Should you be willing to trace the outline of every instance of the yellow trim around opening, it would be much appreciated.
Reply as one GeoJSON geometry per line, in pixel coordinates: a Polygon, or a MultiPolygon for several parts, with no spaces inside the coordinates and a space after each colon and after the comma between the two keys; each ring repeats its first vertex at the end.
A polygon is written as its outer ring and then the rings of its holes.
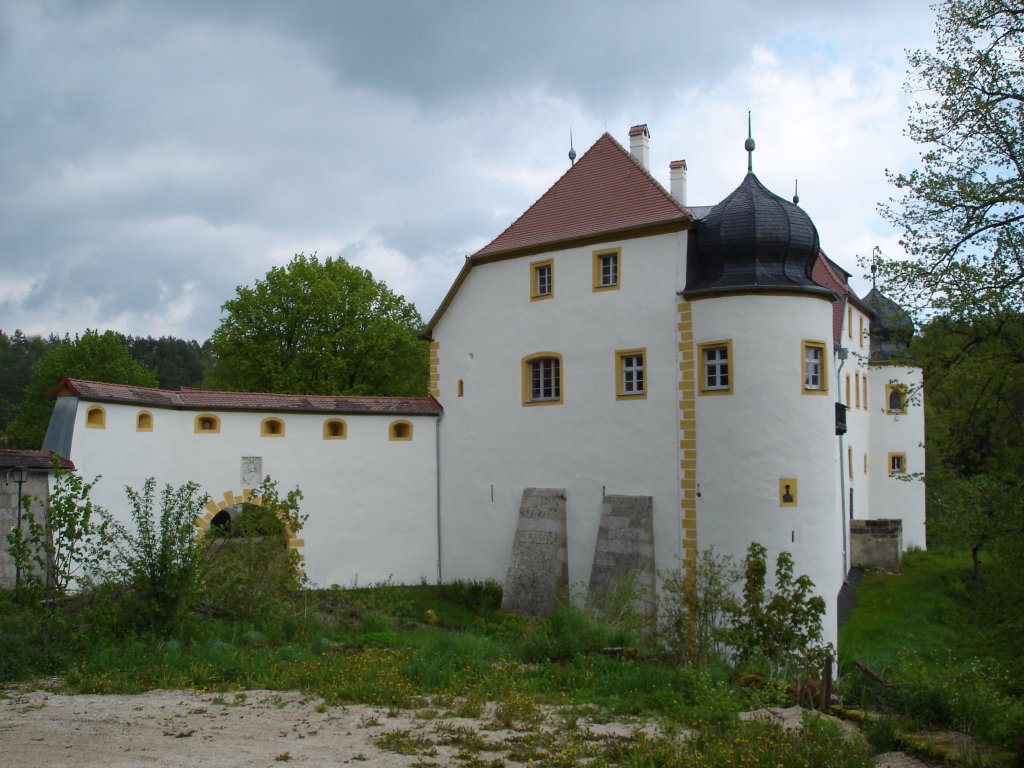
{"type": "Polygon", "coordinates": [[[616,400],[646,400],[648,388],[648,366],[646,348],[634,348],[636,349],[616,350],[615,355],[616,400]],[[624,378],[624,358],[628,356],[640,356],[642,360],[641,370],[643,378],[643,386],[640,392],[626,392],[624,378]]]}
{"type": "Polygon", "coordinates": [[[565,375],[562,354],[554,352],[541,352],[524,357],[521,362],[522,394],[522,405],[526,407],[556,405],[563,403],[565,389],[565,375]],[[557,398],[540,400],[532,400],[532,362],[547,358],[558,360],[559,374],[559,394],[557,398]]]}
{"type": "Polygon", "coordinates": [[[698,394],[702,396],[729,395],[733,393],[735,373],[732,339],[707,342],[698,344],[698,351],[696,364],[699,374],[698,394]],[[707,388],[707,380],[705,358],[705,351],[724,347],[726,349],[727,361],[728,386],[720,388],[707,388]]]}
{"type": "Polygon", "coordinates": [[[801,343],[800,372],[801,378],[801,390],[803,394],[814,395],[827,395],[829,390],[827,355],[827,347],[824,342],[804,339],[801,343]],[[820,385],[816,388],[806,386],[806,352],[807,348],[817,348],[820,352],[820,385]]]}
{"type": "Polygon", "coordinates": [[[530,263],[530,269],[529,273],[530,281],[530,295],[531,301],[539,301],[551,299],[554,295],[555,285],[555,279],[553,259],[549,258],[536,261],[530,263]],[[537,275],[539,268],[546,266],[550,268],[550,278],[549,291],[545,294],[538,293],[538,284],[537,275]]]}
{"type": "Polygon", "coordinates": [[[797,478],[791,477],[784,477],[779,479],[778,491],[779,507],[794,507],[798,506],[798,483],[797,478]]]}
{"type": "Polygon", "coordinates": [[[283,420],[278,417],[269,417],[262,420],[260,426],[260,433],[261,437],[269,437],[276,438],[285,436],[285,424],[283,420]]]}
{"type": "Polygon", "coordinates": [[[887,456],[887,461],[888,473],[890,476],[908,474],[906,452],[889,452],[887,456]],[[893,461],[895,458],[899,458],[901,463],[901,468],[897,470],[893,468],[893,461]]]}
{"type": "Polygon", "coordinates": [[[323,440],[343,440],[347,439],[347,423],[342,419],[326,419],[323,425],[323,440]]]}
{"type": "Polygon", "coordinates": [[[411,441],[413,438],[413,427],[412,423],[406,420],[396,420],[390,423],[388,432],[390,441],[411,441]]]}
{"type": "Polygon", "coordinates": [[[138,412],[136,422],[136,432],[153,432],[153,416],[151,412],[144,410],[138,412]]]}
{"type": "Polygon", "coordinates": [[[885,413],[892,415],[902,415],[907,413],[907,405],[908,391],[906,385],[898,384],[887,384],[885,391],[885,413]],[[894,410],[890,408],[891,400],[891,396],[894,391],[898,391],[901,396],[901,408],[894,410]]]}
{"type": "Polygon", "coordinates": [[[621,248],[604,248],[592,251],[592,290],[595,292],[618,290],[621,284],[622,268],[621,248]],[[601,282],[602,271],[601,266],[601,257],[610,255],[614,255],[616,262],[616,269],[615,282],[604,286],[601,282]]]}
{"type": "Polygon", "coordinates": [[[220,418],[213,414],[207,413],[197,414],[194,420],[194,432],[197,434],[216,434],[220,432],[220,418]],[[210,420],[210,425],[208,429],[204,427],[204,420],[210,420]]]}
{"type": "Polygon", "coordinates": [[[89,407],[86,412],[85,427],[92,429],[105,429],[106,419],[106,414],[105,409],[101,406],[95,405],[89,407]]]}

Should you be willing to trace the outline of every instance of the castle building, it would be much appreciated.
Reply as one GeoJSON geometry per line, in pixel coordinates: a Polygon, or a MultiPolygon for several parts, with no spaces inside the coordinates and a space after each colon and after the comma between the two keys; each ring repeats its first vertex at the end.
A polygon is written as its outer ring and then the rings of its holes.
{"type": "Polygon", "coordinates": [[[155,475],[160,483],[195,480],[214,498],[209,515],[235,508],[255,478],[269,473],[286,488],[300,486],[309,520],[300,543],[309,576],[318,584],[430,579],[532,578],[552,567],[528,542],[555,541],[556,583],[593,583],[599,567],[633,562],[652,574],[691,563],[704,548],[741,558],[752,540],[763,544],[772,558],[785,549],[827,602],[825,639],[837,638],[837,599],[852,560],[851,520],[901,520],[902,547],[925,545],[924,487],[910,480],[924,469],[921,374],[900,359],[914,329],[906,314],[875,289],[861,300],[848,286],[848,275],[822,252],[814,223],[799,206],[766,190],[750,168],[734,191],[716,206],[691,207],[686,200],[686,162],[672,162],[668,190],[649,173],[649,129],[633,126],[628,151],[605,133],[518,220],[468,259],[423,334],[431,348],[430,398],[333,398],[154,390],[67,380],[55,391],[58,401],[44,447],[70,457],[85,475],[104,475],[103,505],[116,509],[121,487],[155,475]]]}

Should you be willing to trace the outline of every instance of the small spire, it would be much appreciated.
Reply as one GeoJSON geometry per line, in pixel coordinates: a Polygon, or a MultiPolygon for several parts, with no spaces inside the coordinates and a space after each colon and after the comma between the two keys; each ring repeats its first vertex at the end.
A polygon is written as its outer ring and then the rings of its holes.
{"type": "Polygon", "coordinates": [[[794,187],[794,194],[792,200],[795,205],[798,205],[800,200],[798,193],[798,180],[795,180],[794,187]]]}
{"type": "Polygon", "coordinates": [[[570,129],[570,149],[568,153],[568,156],[570,160],[571,166],[573,166],[577,155],[573,147],[573,140],[571,126],[570,129]]]}
{"type": "Polygon", "coordinates": [[[880,253],[880,247],[874,246],[872,253],[871,271],[872,283],[872,288],[877,290],[877,276],[878,266],[876,262],[877,258],[880,253]]]}
{"type": "Polygon", "coordinates": [[[756,146],[752,136],[751,117],[751,113],[748,109],[748,137],[745,142],[744,147],[748,154],[748,173],[752,173],[752,154],[756,146]]]}

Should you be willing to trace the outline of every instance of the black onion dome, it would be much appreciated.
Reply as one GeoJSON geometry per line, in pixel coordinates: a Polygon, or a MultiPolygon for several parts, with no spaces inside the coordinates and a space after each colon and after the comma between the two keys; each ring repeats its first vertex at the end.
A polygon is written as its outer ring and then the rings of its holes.
{"type": "Polygon", "coordinates": [[[698,222],[691,240],[693,258],[689,259],[687,284],[684,296],[745,290],[792,291],[828,294],[828,290],[814,282],[810,276],[820,250],[818,233],[809,216],[798,206],[774,194],[762,185],[753,173],[748,173],[739,187],[720,203],[712,208],[704,219],[698,222]]]}
{"type": "Polygon", "coordinates": [[[895,302],[874,288],[863,298],[864,303],[876,314],[871,324],[870,359],[875,362],[882,362],[906,357],[906,351],[913,337],[915,330],[913,321],[909,313],[895,302]]]}

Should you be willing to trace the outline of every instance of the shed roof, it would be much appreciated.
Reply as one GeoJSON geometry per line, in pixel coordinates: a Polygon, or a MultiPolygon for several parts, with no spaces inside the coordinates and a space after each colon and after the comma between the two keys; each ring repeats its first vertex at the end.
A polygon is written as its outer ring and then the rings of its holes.
{"type": "MultiPolygon", "coordinates": [[[[52,469],[55,456],[54,452],[47,450],[20,450],[0,449],[0,470],[6,470],[21,466],[25,467],[31,471],[44,471],[52,469]]],[[[60,468],[74,470],[76,466],[69,460],[56,455],[60,468]]]]}
{"type": "Polygon", "coordinates": [[[62,396],[75,396],[89,401],[118,403],[185,410],[217,410],[386,414],[437,416],[444,410],[434,397],[383,397],[304,395],[218,391],[183,388],[176,391],[120,384],[96,382],[65,377],[50,393],[51,399],[62,396]]]}

